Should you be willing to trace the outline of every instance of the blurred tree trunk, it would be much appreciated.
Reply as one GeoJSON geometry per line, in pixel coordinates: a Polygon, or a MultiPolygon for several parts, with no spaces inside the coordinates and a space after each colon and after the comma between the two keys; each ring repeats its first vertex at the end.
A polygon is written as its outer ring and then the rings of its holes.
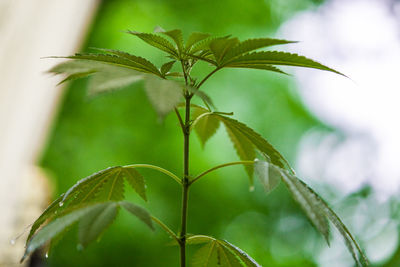
{"type": "Polygon", "coordinates": [[[39,58],[54,55],[68,55],[76,51],[83,39],[98,4],[98,0],[28,0],[1,0],[0,5],[0,177],[0,266],[19,266],[18,262],[23,253],[25,235],[17,240],[13,246],[11,240],[24,230],[40,213],[50,200],[51,194],[51,187],[41,171],[35,165],[38,157],[46,138],[46,134],[61,94],[61,89],[55,87],[59,79],[51,78],[45,73],[56,61],[39,58]]]}

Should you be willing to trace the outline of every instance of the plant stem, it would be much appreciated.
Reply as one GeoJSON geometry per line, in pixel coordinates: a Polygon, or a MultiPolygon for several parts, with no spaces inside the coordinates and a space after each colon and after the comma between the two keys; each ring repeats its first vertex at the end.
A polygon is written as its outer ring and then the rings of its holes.
{"type": "Polygon", "coordinates": [[[178,243],[179,245],[179,239],[177,235],[167,226],[157,218],[155,216],[151,216],[151,219],[163,228],[171,237],[175,239],[178,243]]]}
{"type": "Polygon", "coordinates": [[[198,84],[197,89],[198,90],[203,84],[207,79],[208,81],[208,77],[209,79],[215,72],[219,70],[218,66],[216,69],[215,69],[211,72],[198,84]]]}
{"type": "Polygon", "coordinates": [[[190,126],[190,103],[191,97],[186,94],[185,101],[185,111],[184,136],[184,174],[182,180],[182,206],[181,225],[181,229],[179,237],[180,253],[180,257],[181,267],[186,267],[186,243],[187,221],[188,200],[189,180],[189,148],[190,126]]]}
{"type": "Polygon", "coordinates": [[[214,167],[210,169],[205,171],[197,176],[193,179],[191,180],[189,185],[193,184],[195,182],[202,177],[211,172],[218,169],[229,166],[236,165],[250,165],[254,164],[254,161],[239,161],[235,162],[232,162],[219,165],[214,167]]]}
{"type": "Polygon", "coordinates": [[[169,171],[158,166],[147,164],[134,164],[130,165],[122,166],[125,168],[145,168],[157,170],[169,176],[174,179],[174,180],[180,184],[181,184],[181,179],[176,175],[169,171]]]}

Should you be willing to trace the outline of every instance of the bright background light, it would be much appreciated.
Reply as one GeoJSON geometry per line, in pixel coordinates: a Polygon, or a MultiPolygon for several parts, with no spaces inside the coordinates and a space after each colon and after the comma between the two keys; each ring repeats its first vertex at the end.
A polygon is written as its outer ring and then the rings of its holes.
{"type": "MultiPolygon", "coordinates": [[[[400,95],[399,80],[400,60],[399,19],[400,3],[377,0],[331,0],[317,9],[300,13],[281,27],[279,36],[303,41],[296,45],[296,50],[300,53],[316,59],[346,74],[350,79],[324,72],[320,72],[303,69],[294,69],[300,93],[305,103],[319,119],[339,130],[333,133],[328,133],[318,130],[312,130],[302,138],[298,154],[297,169],[302,177],[315,186],[325,190],[325,196],[336,202],[367,185],[372,187],[373,194],[369,199],[365,199],[366,204],[344,202],[339,209],[348,223],[355,226],[366,247],[367,254],[372,262],[379,262],[391,255],[396,248],[398,240],[397,223],[389,220],[390,197],[398,195],[400,183],[400,122],[400,95]],[[358,227],[366,222],[366,218],[373,219],[365,227],[358,227]]],[[[351,259],[346,259],[342,244],[335,239],[330,249],[322,249],[319,259],[321,266],[337,266],[333,258],[342,258],[342,266],[352,266],[351,259]]]]}

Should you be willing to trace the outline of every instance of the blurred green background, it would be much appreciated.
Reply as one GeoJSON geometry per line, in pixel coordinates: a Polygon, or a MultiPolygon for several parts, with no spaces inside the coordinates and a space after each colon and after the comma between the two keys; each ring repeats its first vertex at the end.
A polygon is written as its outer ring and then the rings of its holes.
{"type": "MultiPolygon", "coordinates": [[[[122,90],[88,99],[86,93],[87,80],[80,80],[72,83],[66,93],[40,164],[53,176],[57,195],[65,191],[79,179],[108,166],[142,163],[156,164],[180,174],[182,170],[182,137],[176,118],[173,113],[161,124],[157,122],[157,117],[143,90],[143,84],[139,83],[122,90]]],[[[282,185],[267,196],[259,185],[254,192],[249,192],[248,181],[243,167],[235,166],[211,174],[191,189],[188,232],[198,234],[205,234],[225,239],[242,248],[263,266],[316,266],[314,256],[321,246],[326,246],[282,185]]],[[[316,7],[324,1],[313,0],[280,1],[242,0],[186,0],[156,1],[111,0],[102,2],[83,48],[100,47],[124,50],[137,55],[143,55],[159,65],[166,60],[163,54],[122,31],[129,30],[151,32],[155,26],[159,25],[166,29],[180,28],[187,34],[193,31],[207,32],[215,34],[232,34],[240,38],[263,37],[273,36],[280,25],[299,11],[316,7]]],[[[236,118],[255,129],[265,137],[293,163],[298,143],[304,133],[316,127],[328,132],[333,130],[317,120],[302,103],[297,93],[293,78],[257,70],[224,70],[217,74],[205,84],[204,89],[212,97],[219,111],[234,112],[236,118]]],[[[47,266],[178,266],[178,247],[168,245],[171,239],[159,228],[154,233],[122,211],[116,222],[105,232],[100,241],[91,245],[84,251],[77,250],[75,229],[54,248],[46,262],[47,266]]],[[[169,178],[151,170],[141,170],[147,181],[149,202],[145,203],[130,193],[130,199],[146,207],[173,229],[177,231],[180,224],[181,189],[169,178]]],[[[196,136],[191,138],[191,173],[196,174],[214,165],[236,160],[237,156],[226,133],[220,129],[203,150],[196,136]]],[[[207,65],[198,71],[202,75],[207,69],[207,65]]],[[[189,253],[193,253],[194,247],[189,249],[189,253]]]]}

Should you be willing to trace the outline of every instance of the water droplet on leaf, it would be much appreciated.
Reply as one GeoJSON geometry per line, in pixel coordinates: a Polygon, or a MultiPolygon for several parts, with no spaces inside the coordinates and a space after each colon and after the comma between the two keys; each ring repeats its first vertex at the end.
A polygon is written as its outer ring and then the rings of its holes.
{"type": "Polygon", "coordinates": [[[59,202],[59,206],[61,207],[65,204],[63,202],[59,202]]]}
{"type": "Polygon", "coordinates": [[[47,260],[48,256],[48,252],[46,252],[45,257],[47,260]]]}

